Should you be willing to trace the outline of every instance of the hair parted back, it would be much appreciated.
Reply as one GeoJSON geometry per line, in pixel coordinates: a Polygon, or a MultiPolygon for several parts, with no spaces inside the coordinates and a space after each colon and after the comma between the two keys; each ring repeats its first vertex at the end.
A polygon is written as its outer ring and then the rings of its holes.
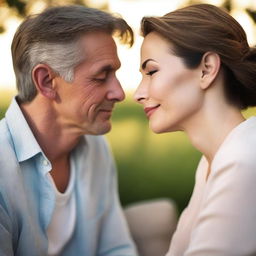
{"type": "Polygon", "coordinates": [[[16,83],[18,91],[18,97],[21,102],[27,102],[32,100],[36,96],[37,91],[32,79],[32,71],[35,66],[40,63],[47,64],[57,74],[61,76],[67,81],[72,81],[74,75],[73,70],[84,58],[79,48],[79,39],[87,33],[100,31],[108,33],[111,35],[119,37],[122,43],[126,43],[132,46],[134,38],[132,29],[121,17],[117,17],[108,13],[92,8],[76,5],[64,6],[52,7],[37,15],[30,16],[20,25],[15,34],[13,39],[11,48],[12,52],[13,65],[16,77],[16,83]]]}
{"type": "Polygon", "coordinates": [[[231,103],[243,109],[256,105],[256,48],[250,48],[248,44],[246,35],[243,29],[237,21],[224,10],[209,4],[197,4],[178,9],[161,17],[143,17],[141,24],[141,30],[144,37],[151,32],[157,32],[171,43],[172,49],[175,55],[182,58],[185,64],[189,68],[195,68],[200,64],[203,54],[209,51],[217,53],[220,57],[225,74],[225,90],[227,98],[231,103]]]}

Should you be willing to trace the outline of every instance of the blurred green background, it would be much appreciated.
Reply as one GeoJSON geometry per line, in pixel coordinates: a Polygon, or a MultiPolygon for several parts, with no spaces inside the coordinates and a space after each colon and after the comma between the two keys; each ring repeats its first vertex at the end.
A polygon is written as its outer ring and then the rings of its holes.
{"type": "MultiPolygon", "coordinates": [[[[193,148],[185,134],[180,132],[165,134],[153,134],[148,127],[148,122],[145,116],[143,109],[133,101],[131,95],[127,95],[125,102],[117,104],[112,118],[113,124],[111,132],[106,135],[110,143],[115,157],[119,175],[119,186],[121,202],[124,206],[136,202],[158,198],[169,198],[175,201],[180,212],[186,206],[192,192],[196,167],[201,156],[199,152],[193,148]]],[[[15,92],[4,90],[0,90],[0,118],[2,118],[15,92]]],[[[249,109],[244,113],[247,118],[255,113],[256,109],[249,109]]]]}
{"type": "MultiPolygon", "coordinates": [[[[111,132],[107,136],[113,151],[119,173],[119,186],[121,202],[124,206],[139,201],[157,198],[173,198],[181,211],[185,207],[190,196],[194,182],[194,172],[199,159],[201,155],[190,144],[186,136],[181,132],[166,134],[153,134],[148,127],[148,122],[141,106],[133,102],[131,95],[127,95],[125,102],[117,104],[112,119],[113,123],[111,132]]],[[[0,118],[2,118],[15,92],[4,90],[0,90],[0,118]]]]}

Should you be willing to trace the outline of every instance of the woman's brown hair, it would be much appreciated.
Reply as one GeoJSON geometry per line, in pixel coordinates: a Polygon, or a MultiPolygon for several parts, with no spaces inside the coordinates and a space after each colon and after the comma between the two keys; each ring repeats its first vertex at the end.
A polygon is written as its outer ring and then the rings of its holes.
{"type": "Polygon", "coordinates": [[[156,32],[168,40],[171,44],[173,53],[182,58],[185,64],[189,68],[194,68],[198,66],[204,53],[209,51],[217,53],[220,57],[221,61],[226,77],[225,89],[227,98],[229,101],[242,109],[256,105],[256,48],[250,48],[248,44],[245,32],[237,21],[225,11],[215,6],[207,4],[197,4],[176,10],[161,17],[143,17],[141,24],[141,30],[144,37],[151,32],[156,32]]]}

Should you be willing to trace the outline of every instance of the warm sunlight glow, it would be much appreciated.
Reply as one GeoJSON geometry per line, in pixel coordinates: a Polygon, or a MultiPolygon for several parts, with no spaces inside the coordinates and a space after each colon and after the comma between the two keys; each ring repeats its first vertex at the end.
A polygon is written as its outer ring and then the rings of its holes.
{"type": "Polygon", "coordinates": [[[0,81],[0,89],[4,87],[5,88],[15,89],[15,81],[14,72],[12,67],[11,50],[11,44],[12,38],[18,25],[20,24],[20,20],[14,18],[12,19],[8,19],[6,22],[6,29],[5,33],[1,34],[0,35],[0,46],[1,44],[0,51],[0,57],[1,55],[0,62],[0,68],[1,72],[0,81]]]}
{"type": "MultiPolygon", "coordinates": [[[[89,0],[88,3],[94,7],[101,6],[108,1],[110,11],[119,14],[133,27],[135,34],[135,43],[131,50],[125,46],[121,46],[118,44],[119,55],[122,63],[122,67],[117,74],[125,90],[130,92],[134,91],[140,80],[139,66],[140,46],[143,38],[139,34],[139,29],[140,21],[143,16],[154,15],[162,15],[177,8],[182,5],[186,4],[189,1],[183,0],[174,0],[170,1],[164,0],[103,0],[99,1],[93,0],[89,0]]],[[[16,18],[9,18],[6,22],[7,31],[0,35],[0,67],[1,71],[0,82],[0,88],[6,88],[15,89],[15,78],[13,74],[10,48],[13,35],[20,21],[16,18]]],[[[250,45],[254,45],[256,43],[255,38],[256,29],[251,18],[243,10],[248,7],[256,9],[256,0],[233,0],[232,5],[234,8],[232,14],[244,28],[247,34],[250,45]]],[[[39,1],[31,10],[34,13],[42,9],[45,5],[45,1],[39,1]]],[[[207,0],[209,1],[204,1],[212,4],[219,5],[223,3],[223,0],[207,0]]]]}

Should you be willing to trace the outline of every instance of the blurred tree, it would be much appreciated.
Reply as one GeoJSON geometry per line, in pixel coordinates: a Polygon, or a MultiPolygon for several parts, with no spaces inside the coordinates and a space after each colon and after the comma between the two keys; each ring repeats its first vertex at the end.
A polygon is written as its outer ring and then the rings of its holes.
{"type": "Polygon", "coordinates": [[[231,12],[232,6],[232,0],[225,0],[222,5],[222,7],[223,7],[227,10],[229,11],[227,12],[231,12]]]}
{"type": "MultiPolygon", "coordinates": [[[[3,33],[5,30],[5,24],[6,20],[12,17],[18,17],[22,18],[34,12],[35,6],[39,5],[44,7],[45,8],[51,6],[61,5],[68,4],[76,4],[81,5],[90,6],[94,3],[93,2],[92,0],[0,0],[0,33],[3,33]]],[[[107,1],[100,1],[100,4],[97,4],[97,8],[99,8],[103,10],[108,10],[108,5],[107,1]]]]}
{"type": "MultiPolygon", "coordinates": [[[[223,0],[221,5],[219,6],[223,7],[230,12],[232,7],[232,0],[223,0]]],[[[187,5],[197,4],[202,3],[206,3],[209,1],[205,0],[188,0],[186,4],[187,5]]]]}
{"type": "Polygon", "coordinates": [[[18,14],[22,16],[25,15],[25,11],[26,3],[22,1],[18,0],[7,0],[3,1],[4,3],[5,1],[9,8],[12,8],[16,10],[18,14]]]}
{"type": "Polygon", "coordinates": [[[246,11],[253,20],[255,24],[256,22],[256,11],[251,9],[246,9],[246,11]]]}
{"type": "MultiPolygon", "coordinates": [[[[235,6],[234,5],[234,1],[232,0],[223,0],[222,4],[220,6],[224,8],[230,13],[235,6]]],[[[252,10],[251,8],[248,8],[245,10],[248,15],[252,18],[255,24],[256,24],[256,10],[252,10]]],[[[195,4],[203,3],[207,3],[209,1],[205,0],[188,0],[185,4],[185,6],[195,4]]]]}

